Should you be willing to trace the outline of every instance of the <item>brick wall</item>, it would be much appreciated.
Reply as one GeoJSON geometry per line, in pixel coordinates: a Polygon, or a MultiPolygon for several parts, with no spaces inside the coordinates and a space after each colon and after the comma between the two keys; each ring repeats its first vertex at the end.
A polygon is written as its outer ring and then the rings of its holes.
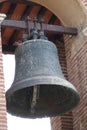
{"type": "MultiPolygon", "coordinates": [[[[73,121],[72,112],[69,112],[61,116],[51,118],[51,122],[52,130],[73,130],[73,121]]],[[[63,43],[58,43],[57,41],[56,45],[58,49],[58,53],[61,66],[62,71],[64,75],[66,78],[67,79],[68,79],[67,72],[66,55],[65,57],[65,48],[63,43]]]]}
{"type": "MultiPolygon", "coordinates": [[[[4,76],[3,76],[3,63],[2,63],[2,45],[1,45],[1,35],[0,35],[0,130],[7,130],[7,117],[6,117],[5,86],[4,86],[4,76]]],[[[0,33],[1,34],[1,33],[0,33]]]]}
{"type": "Polygon", "coordinates": [[[68,77],[69,81],[73,83],[76,87],[80,95],[81,100],[80,101],[79,105],[72,111],[73,115],[73,130],[86,130],[87,128],[87,43],[83,42],[84,43],[79,42],[75,43],[72,41],[74,39],[70,39],[70,40],[66,38],[65,43],[66,54],[67,62],[67,67],[68,77]]]}
{"type": "MultiPolygon", "coordinates": [[[[68,36],[64,36],[65,46],[65,51],[64,49],[64,45],[62,49],[60,46],[59,48],[60,44],[56,44],[58,45],[60,60],[61,65],[62,69],[63,72],[66,78],[75,86],[78,91],[80,95],[81,100],[80,101],[79,105],[75,108],[74,108],[72,112],[67,113],[62,116],[56,117],[51,119],[52,130],[86,130],[87,128],[87,43],[82,41],[86,40],[82,37],[83,40],[80,41],[80,40],[74,43],[73,41],[75,37],[68,36]]],[[[79,37],[78,35],[77,40],[79,37]]]]}

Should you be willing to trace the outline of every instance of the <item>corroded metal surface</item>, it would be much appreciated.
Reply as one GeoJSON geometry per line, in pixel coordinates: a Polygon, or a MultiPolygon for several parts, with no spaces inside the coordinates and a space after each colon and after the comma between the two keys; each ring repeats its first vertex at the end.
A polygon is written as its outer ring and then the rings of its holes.
{"type": "Polygon", "coordinates": [[[51,42],[46,40],[39,39],[35,39],[33,40],[29,40],[18,46],[15,53],[16,59],[16,67],[15,78],[13,83],[11,87],[7,92],[6,94],[7,104],[7,111],[12,114],[18,116],[28,118],[33,118],[50,117],[59,115],[70,110],[78,104],[79,100],[79,96],[74,86],[66,80],[65,79],[62,73],[58,58],[56,46],[51,42]]]}

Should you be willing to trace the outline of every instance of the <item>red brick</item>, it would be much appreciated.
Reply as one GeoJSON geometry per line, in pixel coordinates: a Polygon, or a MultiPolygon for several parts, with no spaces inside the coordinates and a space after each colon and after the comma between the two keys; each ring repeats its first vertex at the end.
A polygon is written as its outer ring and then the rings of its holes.
{"type": "Polygon", "coordinates": [[[2,55],[1,39],[1,34],[0,37],[0,130],[7,130],[7,120],[6,111],[6,107],[5,94],[5,89],[4,82],[3,69],[2,55]]]}

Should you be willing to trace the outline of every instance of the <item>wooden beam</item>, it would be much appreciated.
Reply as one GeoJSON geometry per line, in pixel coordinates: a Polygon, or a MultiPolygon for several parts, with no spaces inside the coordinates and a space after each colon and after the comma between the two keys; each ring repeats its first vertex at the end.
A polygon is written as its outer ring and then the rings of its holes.
{"type": "Polygon", "coordinates": [[[21,21],[13,20],[4,20],[1,25],[1,27],[9,27],[19,29],[26,29],[26,25],[25,21],[21,21]]]}
{"type": "Polygon", "coordinates": [[[7,45],[2,45],[2,52],[5,54],[9,54],[7,53],[12,54],[14,54],[15,50],[17,46],[9,45],[11,46],[7,45]]]}
{"type": "MultiPolygon", "coordinates": [[[[45,24],[43,22],[42,27],[43,25],[43,30],[47,32],[55,33],[62,34],[77,35],[78,31],[77,32],[77,28],[67,27],[55,25],[45,24]]],[[[3,27],[10,27],[18,29],[25,29],[26,30],[27,29],[27,25],[25,21],[10,20],[4,20],[1,25],[3,27]]],[[[30,29],[34,28],[34,23],[30,21],[28,21],[28,28],[30,29]]],[[[40,27],[40,23],[37,23],[36,26],[37,30],[38,30],[42,29],[40,27]]]]}

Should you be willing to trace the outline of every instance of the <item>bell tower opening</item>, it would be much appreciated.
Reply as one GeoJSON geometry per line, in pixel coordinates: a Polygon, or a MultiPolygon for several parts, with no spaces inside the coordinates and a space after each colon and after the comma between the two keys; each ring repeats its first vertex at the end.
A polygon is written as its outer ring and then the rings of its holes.
{"type": "MultiPolygon", "coordinates": [[[[61,24],[71,26],[73,27],[74,25],[77,26],[77,24],[79,28],[84,22],[85,18],[85,14],[84,14],[82,9],[80,7],[77,1],[74,2],[76,3],[71,2],[71,4],[69,2],[71,1],[67,1],[68,3],[68,4],[63,1],[63,3],[60,2],[60,7],[59,9],[57,5],[57,9],[55,4],[55,6],[51,6],[53,5],[52,2],[52,1],[49,3],[42,0],[43,1],[38,0],[38,3],[42,2],[41,5],[44,5],[42,6],[46,7],[52,11],[56,16],[60,18],[62,22],[59,24],[63,23],[61,24]],[[65,7],[65,13],[64,15],[63,11],[61,11],[61,6],[64,7],[65,7]],[[73,8],[74,12],[73,12],[71,7],[73,4],[73,8]],[[67,5],[71,5],[70,6],[69,6],[67,5]],[[69,7],[68,9],[67,6],[69,7]],[[65,15],[66,14],[68,15],[65,15]]],[[[13,54],[18,44],[21,40],[22,35],[24,32],[22,29],[19,35],[19,32],[13,31],[14,29],[10,31],[9,29],[7,32],[8,33],[4,33],[5,28],[4,30],[2,27],[2,37],[3,35],[4,34],[4,36],[2,41],[5,41],[2,43],[4,43],[2,48],[4,53],[4,54],[8,54],[9,51],[11,55],[12,54],[13,54]],[[16,42],[14,43],[15,40],[17,36],[17,38],[18,38],[16,42]],[[7,38],[6,35],[7,34],[8,34],[7,38]],[[15,34],[14,36],[15,33],[16,32],[16,36],[15,34]],[[12,34],[12,39],[11,37],[12,34]]],[[[55,44],[57,42],[63,42],[62,43],[64,42],[63,37],[63,35],[55,35],[54,33],[54,37],[52,34],[48,34],[47,32],[47,35],[51,41],[54,41],[55,38],[56,40],[55,44]]],[[[20,18],[21,12],[22,13],[23,13],[21,9],[19,12],[20,12],[20,14],[20,15],[13,15],[14,11],[15,13],[14,9],[16,10],[18,11],[17,7],[16,9],[15,9],[16,5],[16,4],[12,6],[13,7],[9,9],[11,10],[12,14],[11,13],[10,13],[9,18],[10,19],[15,19],[15,17],[16,16],[16,17],[17,19],[15,20],[19,20],[20,18]]],[[[24,5],[23,4],[21,8],[25,9],[26,7],[25,8],[25,3],[23,3],[24,5]]],[[[59,57],[61,62],[62,62],[61,58],[62,60],[61,56],[59,57]]],[[[38,16],[40,17],[38,18],[41,18],[42,14],[38,16]]],[[[43,8],[42,10],[42,11],[39,12],[44,12],[43,10],[44,10],[43,8]]],[[[46,15],[47,18],[50,15],[46,15]]],[[[35,10],[34,12],[33,15],[36,12],[35,10]]],[[[18,8],[20,7],[18,4],[18,8]]],[[[33,10],[31,11],[29,12],[33,12],[33,11],[33,10]]],[[[6,8],[7,9],[3,11],[5,11],[8,9],[6,8]]],[[[24,17],[25,19],[26,14],[24,17]]],[[[4,7],[9,7],[7,6],[6,6],[4,7]]],[[[64,53],[63,57],[65,55],[64,53]]],[[[58,43],[56,44],[59,45],[58,43]]],[[[10,12],[10,11],[7,11],[9,12],[10,12]]],[[[45,17],[44,15],[43,17],[45,17]]],[[[58,21],[60,21],[59,19],[58,21]]],[[[32,5],[32,2],[31,3],[32,5]]],[[[1,6],[2,8],[2,5],[1,6]]],[[[32,15],[31,16],[32,18],[32,15]]],[[[23,18],[22,19],[23,21],[23,18]]]]}

